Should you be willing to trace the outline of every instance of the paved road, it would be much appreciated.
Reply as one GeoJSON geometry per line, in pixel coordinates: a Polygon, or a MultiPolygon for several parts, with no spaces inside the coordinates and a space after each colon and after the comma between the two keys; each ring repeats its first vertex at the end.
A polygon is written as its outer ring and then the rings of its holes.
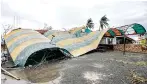
{"type": "MultiPolygon", "coordinates": [[[[11,70],[11,73],[15,74],[15,75],[20,77],[24,80],[20,81],[17,81],[18,82],[14,84],[20,83],[24,84],[28,83],[27,81],[29,81],[33,83],[37,83],[54,84],[138,84],[147,84],[146,80],[147,82],[147,54],[133,53],[127,53],[125,56],[121,53],[123,52],[115,51],[110,51],[102,53],[100,52],[94,52],[75,58],[64,60],[47,64],[34,68],[34,67],[17,70],[11,70]]],[[[12,84],[12,80],[6,80],[8,81],[3,82],[3,84],[10,84],[10,81],[12,84]]],[[[13,80],[15,83],[16,81],[13,80]]]]}

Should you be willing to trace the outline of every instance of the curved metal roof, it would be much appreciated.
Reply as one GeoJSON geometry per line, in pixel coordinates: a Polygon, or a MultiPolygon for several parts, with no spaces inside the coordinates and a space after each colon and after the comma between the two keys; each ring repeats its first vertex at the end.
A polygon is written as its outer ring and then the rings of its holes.
{"type": "Polygon", "coordinates": [[[50,41],[50,40],[39,33],[39,32],[31,30],[21,29],[16,29],[12,31],[11,32],[4,36],[8,50],[15,64],[16,65],[20,66],[24,66],[29,56],[33,53],[40,50],[48,48],[55,48],[56,46],[49,43],[50,41]]]}
{"type": "Polygon", "coordinates": [[[128,34],[132,32],[130,32],[132,28],[134,31],[133,33],[140,34],[144,34],[146,31],[146,29],[140,24],[135,23],[131,25],[130,26],[127,30],[127,31],[128,34]]]}
{"type": "Polygon", "coordinates": [[[115,28],[111,28],[105,33],[104,37],[105,36],[111,37],[112,35],[112,37],[115,36],[122,36],[123,35],[123,31],[115,28]]]}
{"type": "Polygon", "coordinates": [[[134,24],[130,24],[130,25],[124,25],[125,26],[115,27],[115,28],[111,28],[105,33],[105,36],[120,36],[124,34],[124,32],[125,32],[125,34],[130,35],[130,34],[143,34],[146,33],[146,29],[141,24],[135,23],[134,24]],[[125,31],[126,31],[126,32],[125,31]]]}
{"type": "Polygon", "coordinates": [[[79,56],[88,52],[92,50],[97,48],[97,47],[100,42],[100,41],[105,33],[108,29],[107,29],[100,31],[95,31],[88,34],[84,34],[79,37],[78,37],[74,34],[80,31],[81,31],[82,28],[85,28],[83,27],[79,27],[76,29],[77,28],[70,30],[73,32],[71,33],[65,33],[62,31],[58,32],[54,31],[49,31],[44,35],[48,38],[51,39],[51,37],[49,36],[55,35],[55,36],[52,41],[60,48],[62,48],[66,50],[74,57],[79,56]]]}

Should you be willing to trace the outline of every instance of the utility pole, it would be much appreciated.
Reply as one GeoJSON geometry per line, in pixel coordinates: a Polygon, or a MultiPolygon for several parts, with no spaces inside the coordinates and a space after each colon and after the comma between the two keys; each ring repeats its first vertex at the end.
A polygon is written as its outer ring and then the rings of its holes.
{"type": "MultiPolygon", "coordinates": [[[[124,38],[124,48],[123,55],[127,54],[125,52],[127,51],[125,50],[126,44],[126,37],[125,33],[127,32],[128,28],[132,26],[132,24],[130,25],[125,25],[123,30],[124,34],[123,36],[124,38]]],[[[123,27],[122,26],[122,28],[123,28],[123,27]]]]}
{"type": "Polygon", "coordinates": [[[123,37],[124,35],[124,48],[123,55],[125,55],[125,48],[126,44],[125,46],[126,40],[125,42],[126,38],[125,40],[126,36],[125,38],[125,31],[123,37]]]}

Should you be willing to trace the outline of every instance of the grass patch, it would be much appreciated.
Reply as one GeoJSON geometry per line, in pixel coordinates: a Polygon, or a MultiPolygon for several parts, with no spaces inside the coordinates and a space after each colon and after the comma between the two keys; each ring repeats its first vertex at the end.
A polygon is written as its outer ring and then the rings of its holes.
{"type": "Polygon", "coordinates": [[[147,82],[147,78],[142,77],[138,75],[139,74],[133,71],[131,71],[131,82],[134,84],[139,84],[146,83],[147,82]]]}
{"type": "Polygon", "coordinates": [[[139,61],[139,62],[134,63],[135,65],[142,66],[147,66],[147,62],[143,61],[139,61]]]}

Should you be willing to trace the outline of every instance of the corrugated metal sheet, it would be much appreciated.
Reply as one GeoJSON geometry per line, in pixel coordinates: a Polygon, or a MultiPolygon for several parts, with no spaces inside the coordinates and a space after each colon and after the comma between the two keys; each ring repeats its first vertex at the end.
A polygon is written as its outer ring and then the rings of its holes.
{"type": "Polygon", "coordinates": [[[53,36],[51,35],[54,35],[55,36],[53,40],[52,41],[52,42],[56,42],[64,39],[75,37],[75,35],[70,33],[67,31],[60,31],[54,30],[50,30],[48,31],[43,35],[45,36],[49,39],[51,40],[53,36]]]}
{"type": "Polygon", "coordinates": [[[45,33],[44,36],[39,33],[39,32],[31,30],[20,29],[14,30],[9,33],[5,36],[6,43],[11,56],[13,60],[16,65],[23,66],[25,65],[27,60],[32,54],[36,52],[47,48],[49,49],[56,48],[60,49],[61,52],[68,55],[72,55],[74,57],[79,56],[88,52],[94,49],[96,49],[100,42],[100,41],[104,35],[107,31],[109,29],[107,29],[100,31],[95,31],[88,34],[84,34],[79,37],[76,36],[75,33],[81,30],[84,27],[81,27],[77,29],[73,29],[72,33],[69,33],[69,31],[64,31],[50,30],[45,33]],[[53,44],[50,43],[51,39],[53,44]],[[51,36],[54,35],[55,37],[51,36]],[[54,44],[56,45],[53,45],[54,44]]]}
{"type": "Polygon", "coordinates": [[[60,48],[62,48],[66,50],[71,53],[74,57],[79,56],[88,52],[92,50],[97,48],[97,47],[100,42],[100,41],[105,33],[106,33],[107,29],[100,31],[95,31],[88,34],[85,34],[79,37],[76,37],[75,33],[81,30],[84,27],[79,27],[77,30],[76,28],[72,30],[74,32],[70,33],[65,33],[61,31],[60,33],[56,31],[47,31],[49,32],[45,33],[45,36],[49,38],[50,40],[53,34],[54,35],[56,36],[53,39],[53,41],[56,45],[57,46],[60,48]]]}
{"type": "MultiPolygon", "coordinates": [[[[55,36],[53,40],[52,41],[52,42],[56,42],[55,43],[61,40],[72,38],[77,38],[76,32],[77,33],[81,32],[82,29],[86,27],[84,26],[81,27],[77,27],[73,28],[68,31],[63,31],[53,30],[49,30],[43,35],[45,36],[51,40],[53,36],[51,35],[54,35],[55,36]]],[[[81,34],[81,36],[82,36],[82,35],[81,34]]]]}
{"type": "Polygon", "coordinates": [[[24,66],[29,56],[33,53],[40,50],[48,48],[53,48],[57,46],[50,44],[50,40],[44,36],[39,33],[39,32],[31,30],[21,29],[16,29],[18,30],[14,30],[9,33],[8,34],[4,36],[6,43],[7,46],[10,54],[15,64],[15,65],[24,66]]]}
{"type": "Polygon", "coordinates": [[[116,36],[120,36],[124,35],[124,29],[126,31],[125,34],[130,35],[138,34],[142,34],[146,33],[146,30],[141,24],[135,23],[134,24],[126,25],[114,28],[110,28],[106,33],[105,36],[113,36],[111,37],[116,36]]]}

